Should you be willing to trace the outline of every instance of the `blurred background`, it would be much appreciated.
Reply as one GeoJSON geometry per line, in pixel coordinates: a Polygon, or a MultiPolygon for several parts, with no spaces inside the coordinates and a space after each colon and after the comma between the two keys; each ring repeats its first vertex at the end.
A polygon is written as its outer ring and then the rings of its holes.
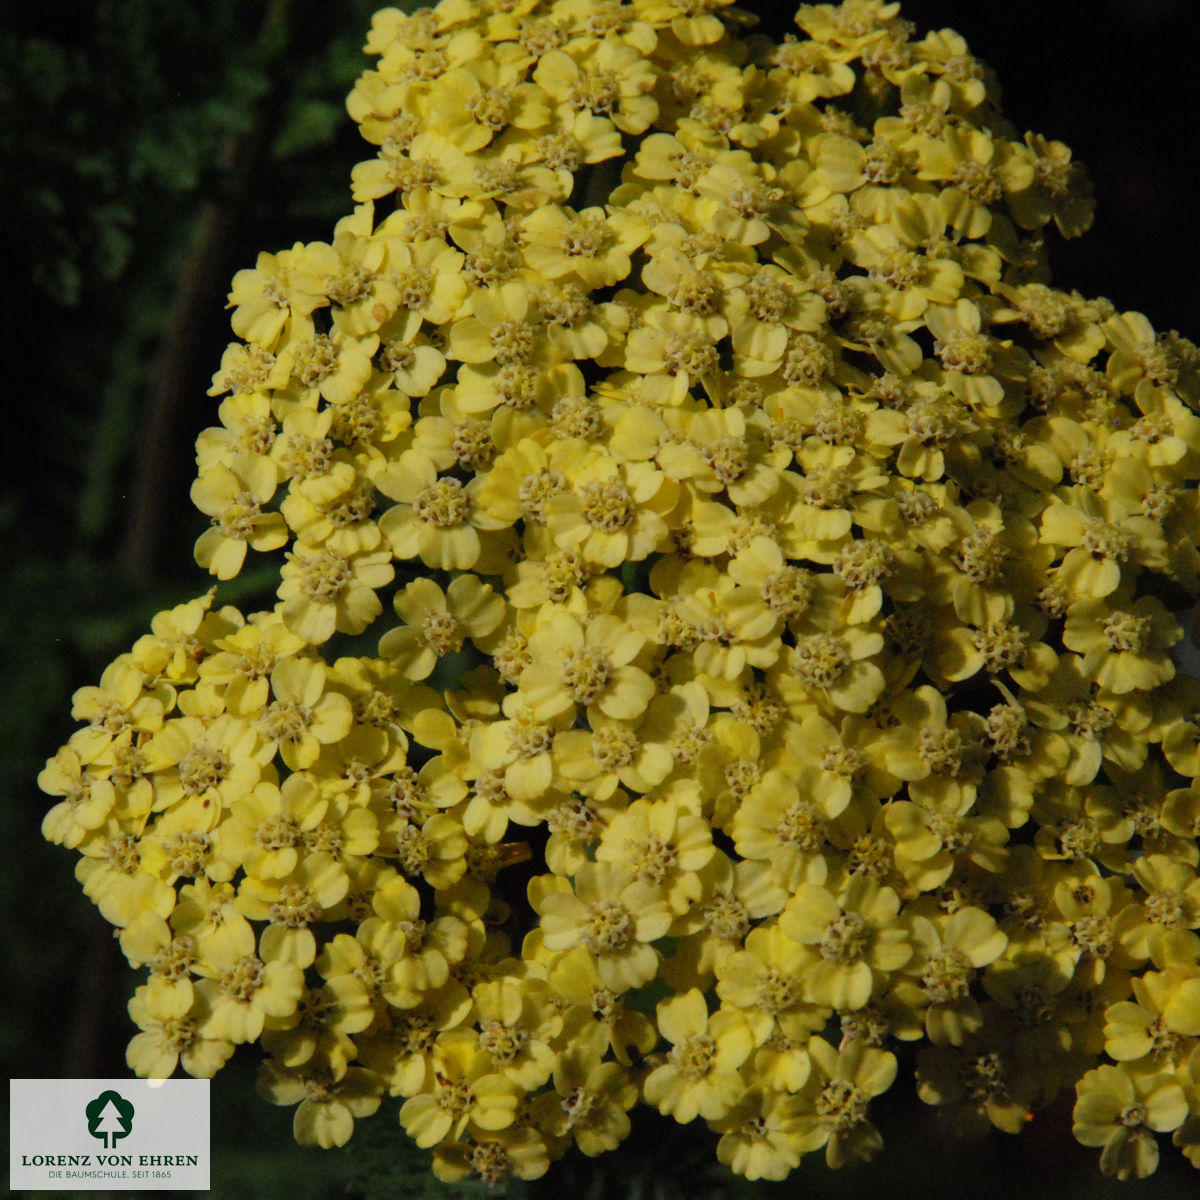
{"type": "MultiPolygon", "coordinates": [[[[191,545],[206,523],[188,502],[195,434],[214,421],[216,403],[205,394],[230,335],[224,303],[231,275],[264,251],[330,236],[334,222],[350,210],[349,170],[369,153],[345,113],[342,100],[366,62],[360,52],[373,0],[265,0],[250,4],[213,0],[0,0],[0,262],[11,285],[0,484],[0,838],[0,951],[10,982],[0,989],[0,1055],[9,1077],[125,1075],[126,1002],[135,982],[104,923],[73,880],[74,853],[44,844],[38,829],[48,802],[33,783],[43,763],[72,732],[69,696],[144,631],[153,613],[202,592],[210,581],[191,561],[191,545]]],[[[1200,154],[1200,77],[1195,68],[1200,12],[1195,0],[1095,0],[1086,6],[1019,0],[998,4],[906,0],[901,12],[923,30],[951,25],[998,75],[1013,122],[1067,143],[1095,178],[1099,214],[1091,234],[1054,248],[1055,282],[1146,313],[1155,325],[1200,340],[1200,154]]],[[[1026,1136],[962,1147],[933,1136],[929,1113],[898,1085],[877,1112],[888,1146],[876,1163],[835,1174],[815,1155],[783,1185],[739,1185],[712,1171],[711,1138],[646,1114],[623,1149],[592,1164],[577,1156],[526,1195],[565,1191],[584,1196],[942,1196],[1169,1197],[1195,1194],[1198,1178],[1168,1149],[1160,1175],[1137,1185],[1101,1181],[1094,1157],[1069,1139],[1070,1103],[1038,1120],[1026,1136]]],[[[214,1080],[214,1197],[464,1196],[484,1193],[425,1182],[425,1155],[405,1149],[392,1102],[341,1152],[302,1151],[291,1143],[291,1111],[273,1109],[253,1094],[254,1052],[244,1052],[214,1080]]],[[[790,28],[791,5],[748,4],[777,37],[790,28]]],[[[228,602],[261,580],[224,586],[228,602]]]]}

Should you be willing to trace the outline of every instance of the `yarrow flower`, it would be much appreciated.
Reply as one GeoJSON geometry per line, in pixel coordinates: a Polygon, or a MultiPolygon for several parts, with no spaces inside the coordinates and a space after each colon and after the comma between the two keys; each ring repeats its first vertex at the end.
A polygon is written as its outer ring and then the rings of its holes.
{"type": "Polygon", "coordinates": [[[200,435],[192,500],[212,523],[194,547],[198,564],[224,583],[260,554],[277,555],[277,604],[248,615],[208,594],[166,612],[73,703],[81,727],[44,767],[45,838],[78,852],[77,877],[144,978],[130,1000],[129,1067],[142,1076],[214,1075],[241,1043],[260,1046],[263,1097],[294,1109],[296,1139],[329,1148],[396,1096],[399,1122],[444,1180],[537,1178],[573,1146],[592,1157],[619,1147],[636,1104],[713,1131],[719,1160],[747,1178],[783,1179],[811,1152],[835,1168],[880,1152],[870,1104],[906,1071],[951,1131],[1017,1130],[1075,1087],[1074,1132],[1117,1177],[1148,1175],[1165,1136],[1200,1164],[1200,684],[1185,673],[1183,613],[1199,598],[1200,350],[1135,314],[1049,286],[1042,237],[1084,233],[1092,218],[1087,178],[1063,145],[1009,131],[989,77],[950,30],[922,37],[884,0],[802,5],[782,46],[737,36],[751,19],[724,0],[444,0],[433,9],[377,12],[348,108],[373,153],[352,172],[353,209],[324,242],[298,243],[235,274],[229,300],[235,337],[213,380],[217,424],[200,435]]]}

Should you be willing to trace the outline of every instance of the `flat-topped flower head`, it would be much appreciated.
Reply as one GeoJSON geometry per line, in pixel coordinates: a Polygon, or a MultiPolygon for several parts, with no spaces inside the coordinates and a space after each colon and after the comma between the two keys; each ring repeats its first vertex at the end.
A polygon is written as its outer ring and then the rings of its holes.
{"type": "Polygon", "coordinates": [[[292,1107],[299,1142],[338,1147],[389,1097],[441,1181],[535,1179],[575,1145],[588,1157],[619,1148],[637,1103],[718,1133],[717,1159],[749,1179],[781,1180],[818,1149],[835,1168],[881,1149],[869,1106],[915,1057],[917,1092],[956,1133],[1015,1132],[1075,1086],[1075,1135],[1121,1178],[1153,1170],[1162,1132],[1200,1163],[1200,688],[1183,641],[1200,589],[1200,349],[1137,314],[1051,285],[1043,240],[1084,232],[1092,217],[1087,178],[1066,147],[1006,123],[993,79],[951,29],[921,36],[891,0],[803,4],[782,44],[743,34],[754,18],[723,0],[443,0],[431,9],[377,12],[347,110],[365,138],[342,220],[322,239],[263,254],[231,281],[232,343],[212,381],[217,417],[199,436],[192,499],[210,524],[194,546],[199,568],[247,596],[274,573],[275,600],[249,614],[209,593],[166,612],[72,704],[81,726],[42,771],[45,838],[79,852],[76,876],[146,980],[133,992],[128,1063],[138,1074],[212,1076],[243,1042],[263,1047],[262,1095],[292,1107]]]}

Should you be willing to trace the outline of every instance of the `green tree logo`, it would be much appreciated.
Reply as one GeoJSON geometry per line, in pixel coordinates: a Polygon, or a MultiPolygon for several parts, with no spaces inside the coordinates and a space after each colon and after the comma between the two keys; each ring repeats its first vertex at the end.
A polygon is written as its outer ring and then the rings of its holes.
{"type": "Polygon", "coordinates": [[[106,1149],[113,1149],[118,1139],[128,1136],[132,1129],[134,1105],[114,1090],[106,1090],[85,1106],[89,1132],[92,1136],[103,1140],[106,1149]]]}

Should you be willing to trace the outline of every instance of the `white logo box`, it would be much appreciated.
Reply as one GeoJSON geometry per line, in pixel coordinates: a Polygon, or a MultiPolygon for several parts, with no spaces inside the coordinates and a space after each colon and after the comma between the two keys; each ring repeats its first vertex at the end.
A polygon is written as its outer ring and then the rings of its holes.
{"type": "Polygon", "coordinates": [[[208,1190],[210,1185],[210,1108],[208,1080],[74,1079],[11,1079],[10,1084],[10,1187],[13,1191],[44,1190],[208,1190]]]}

